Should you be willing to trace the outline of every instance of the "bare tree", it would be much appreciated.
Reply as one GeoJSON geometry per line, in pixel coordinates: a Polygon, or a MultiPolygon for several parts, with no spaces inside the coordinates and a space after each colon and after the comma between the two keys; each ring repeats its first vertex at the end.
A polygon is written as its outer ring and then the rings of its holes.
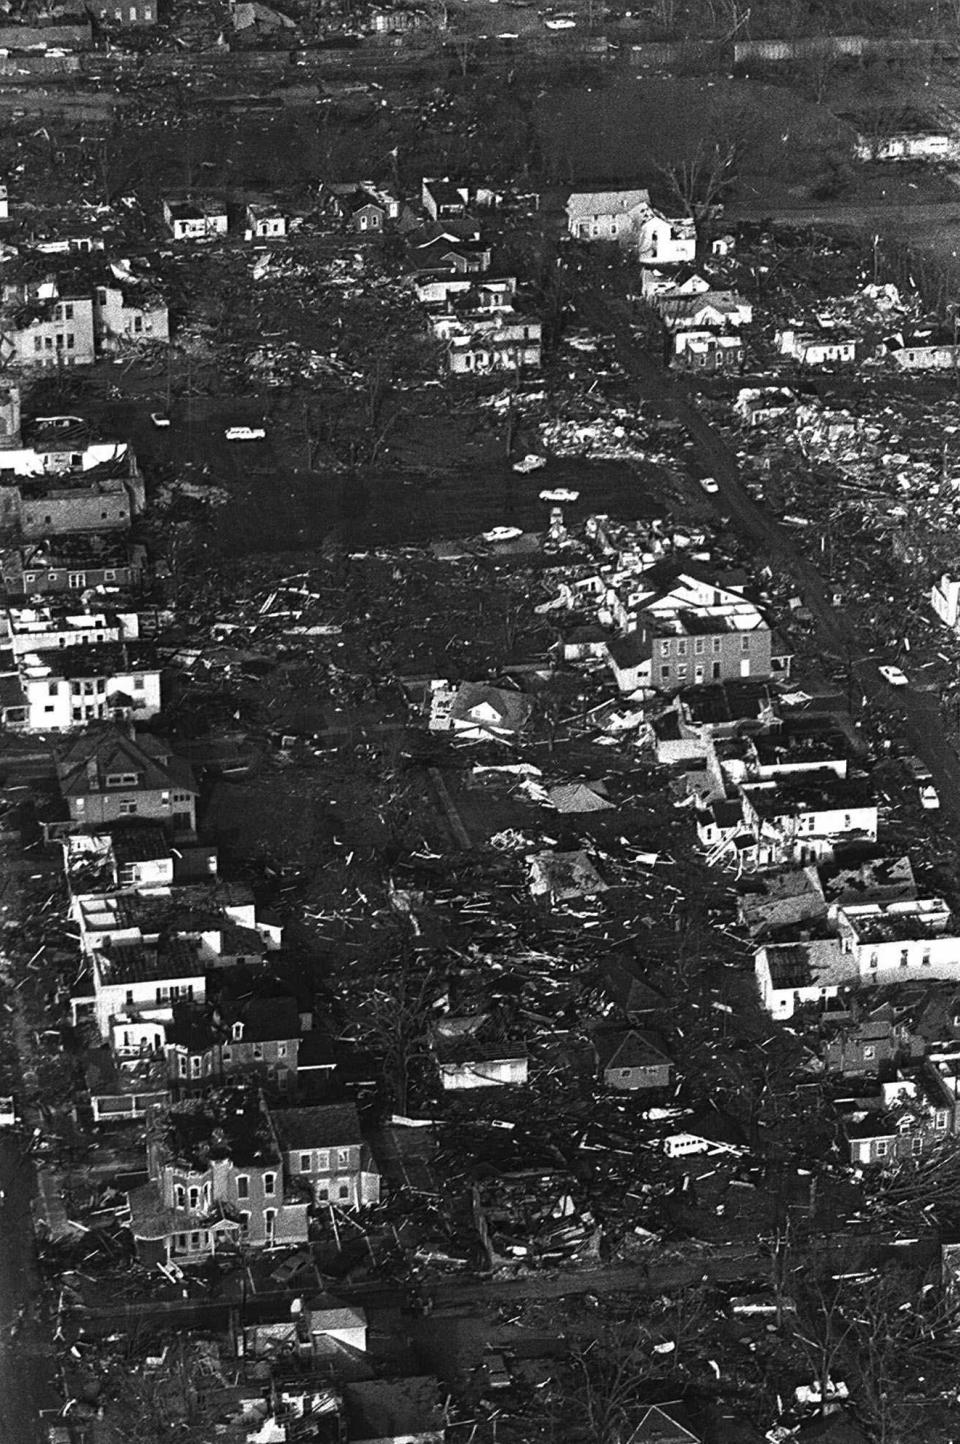
{"type": "Polygon", "coordinates": [[[730,135],[717,139],[701,138],[690,155],[678,161],[661,165],[658,168],[673,198],[694,221],[699,228],[736,182],[746,137],[738,135],[730,135]]]}
{"type": "Polygon", "coordinates": [[[402,1115],[408,1111],[411,1086],[419,1063],[422,1067],[428,1055],[432,1015],[431,1006],[438,992],[432,973],[414,971],[409,947],[402,945],[399,965],[393,973],[383,978],[373,990],[361,1014],[361,1024],[368,1043],[382,1058],[385,1081],[394,1107],[402,1115]]]}

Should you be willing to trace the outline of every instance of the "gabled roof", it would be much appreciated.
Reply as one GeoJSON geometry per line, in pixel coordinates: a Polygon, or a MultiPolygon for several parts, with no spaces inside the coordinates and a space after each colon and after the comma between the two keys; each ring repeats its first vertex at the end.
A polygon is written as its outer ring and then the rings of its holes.
{"type": "Polygon", "coordinates": [[[322,1149],[332,1147],[346,1147],[363,1143],[358,1114],[354,1104],[329,1104],[309,1107],[289,1108],[272,1112],[272,1117],[282,1149],[289,1151],[301,1149],[322,1149]]]}
{"type": "Polygon", "coordinates": [[[641,188],[594,192],[573,192],[567,200],[566,211],[569,216],[612,214],[623,214],[639,208],[650,208],[649,191],[641,188]]]}
{"type": "Polygon", "coordinates": [[[112,775],[136,776],[137,782],[123,788],[125,792],[167,790],[172,788],[197,795],[199,790],[189,764],[173,756],[166,744],[146,733],[133,738],[120,728],[112,726],[78,735],[56,750],[56,763],[61,792],[66,797],[85,797],[95,793],[108,792],[105,779],[112,775]]]}
{"type": "Polygon", "coordinates": [[[648,1407],[640,1421],[627,1439],[626,1444],[700,1444],[701,1436],[679,1421],[682,1405],[671,1402],[648,1407]]]}
{"type": "Polygon", "coordinates": [[[635,1029],[602,1031],[596,1038],[598,1058],[602,1069],[616,1068],[627,1069],[656,1067],[670,1064],[671,1060],[650,1034],[635,1029]]]}

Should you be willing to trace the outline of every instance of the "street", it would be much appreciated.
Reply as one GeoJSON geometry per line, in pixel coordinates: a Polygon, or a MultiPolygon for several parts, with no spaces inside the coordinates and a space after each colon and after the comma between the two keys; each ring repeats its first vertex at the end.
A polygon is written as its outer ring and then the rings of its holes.
{"type": "Polygon", "coordinates": [[[580,304],[579,315],[601,334],[612,335],[618,358],[636,381],[643,400],[651,401],[681,422],[693,444],[692,458],[700,464],[702,474],[715,476],[719,490],[711,500],[716,509],[739,525],[761,555],[778,557],[793,576],[804,601],[815,618],[823,648],[841,659],[851,658],[851,668],[867,704],[888,712],[895,705],[906,713],[911,743],[931,771],[943,808],[960,824],[960,760],[947,734],[936,694],[914,686],[894,688],[880,675],[878,662],[869,657],[845,612],[832,607],[830,589],[822,574],[799,550],[789,532],[751,498],[742,484],[737,455],[687,397],[684,385],[658,364],[636,341],[627,318],[594,293],[580,304]]]}

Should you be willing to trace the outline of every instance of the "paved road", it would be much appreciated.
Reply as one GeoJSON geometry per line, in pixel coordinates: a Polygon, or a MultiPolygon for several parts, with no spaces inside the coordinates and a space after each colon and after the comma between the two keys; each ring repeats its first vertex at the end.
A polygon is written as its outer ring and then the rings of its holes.
{"type": "Polygon", "coordinates": [[[683,382],[655,362],[634,337],[629,316],[595,293],[579,304],[580,316],[601,334],[611,336],[619,359],[636,382],[642,399],[654,402],[681,422],[693,443],[692,458],[698,462],[704,475],[714,475],[719,485],[716,508],[737,523],[742,532],[751,538],[759,554],[778,561],[793,574],[804,600],[817,621],[820,640],[826,650],[849,663],[868,705],[884,711],[899,709],[905,712],[913,746],[931,770],[943,808],[960,825],[960,760],[946,733],[936,695],[916,686],[893,689],[880,675],[878,664],[866,652],[846,614],[833,608],[827,583],[816,567],[800,552],[791,534],[748,494],[741,480],[737,455],[721,434],[710,425],[692,402],[683,382]]]}

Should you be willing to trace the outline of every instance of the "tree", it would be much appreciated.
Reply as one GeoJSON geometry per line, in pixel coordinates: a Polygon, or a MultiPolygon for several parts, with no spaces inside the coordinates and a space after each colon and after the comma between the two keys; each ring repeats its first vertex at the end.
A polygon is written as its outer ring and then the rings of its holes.
{"type": "Polygon", "coordinates": [[[416,971],[413,962],[412,950],[405,939],[401,944],[399,962],[395,971],[380,980],[361,1011],[361,1024],[368,1043],[382,1059],[385,1083],[393,1106],[399,1114],[408,1112],[411,1086],[417,1071],[416,1064],[422,1065],[428,1056],[432,1017],[432,1006],[438,991],[432,971],[416,971]]]}
{"type": "Polygon", "coordinates": [[[745,143],[745,136],[730,135],[712,140],[702,136],[697,142],[692,154],[678,161],[661,165],[658,169],[666,183],[672,197],[693,220],[699,228],[715,206],[719,204],[738,179],[738,170],[745,143]]]}

